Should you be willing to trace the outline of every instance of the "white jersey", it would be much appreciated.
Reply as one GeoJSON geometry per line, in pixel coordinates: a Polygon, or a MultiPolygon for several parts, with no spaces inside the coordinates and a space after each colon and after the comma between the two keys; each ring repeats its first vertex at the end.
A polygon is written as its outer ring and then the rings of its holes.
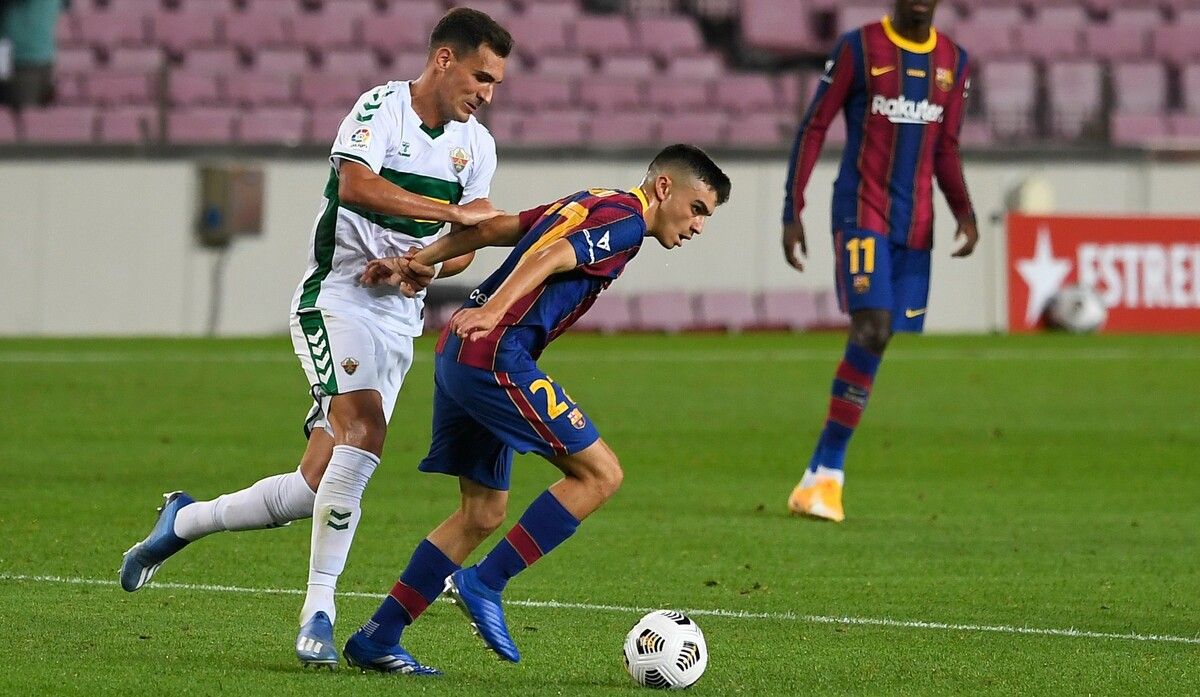
{"type": "Polygon", "coordinates": [[[488,196],[496,164],[495,143],[489,131],[472,116],[464,123],[452,121],[439,129],[428,129],[412,108],[409,82],[393,81],[365,93],[343,121],[331,152],[331,171],[311,239],[308,267],[291,303],[294,315],[322,309],[368,317],[383,327],[412,337],[422,334],[423,292],[416,298],[407,298],[394,287],[366,287],[357,280],[370,259],[402,255],[408,249],[425,247],[440,237],[445,224],[385,215],[340,203],[338,196],[338,167],[345,161],[360,163],[407,191],[442,202],[465,204],[488,196]]]}

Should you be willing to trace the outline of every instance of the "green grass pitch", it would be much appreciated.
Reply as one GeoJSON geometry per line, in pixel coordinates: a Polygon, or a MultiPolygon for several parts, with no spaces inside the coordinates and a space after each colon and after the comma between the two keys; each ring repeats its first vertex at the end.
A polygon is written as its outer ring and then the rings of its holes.
{"type": "MultiPolygon", "coordinates": [[[[181,488],[205,499],[296,466],[306,389],[287,340],[3,340],[0,346],[5,402],[0,412],[0,694],[604,694],[634,691],[619,660],[622,637],[644,608],[693,608],[708,639],[711,662],[695,694],[1197,694],[1200,681],[1200,337],[900,337],[884,362],[871,403],[849,453],[846,524],[837,525],[790,519],[783,506],[819,431],[842,339],[834,334],[674,337],[565,337],[549,349],[542,365],[579,401],[623,460],[626,485],[575,537],[508,586],[511,601],[558,601],[566,606],[511,605],[509,619],[524,658],[519,665],[502,664],[483,651],[454,607],[439,602],[405,636],[410,651],[447,672],[441,679],[302,671],[291,648],[306,574],[309,526],[210,537],[165,564],[151,587],[128,595],[114,583],[121,553],[149,530],[160,492],[181,488]]],[[[432,340],[425,338],[392,422],[385,459],[366,493],[364,518],[342,582],[338,640],[368,617],[419,541],[458,501],[455,481],[414,471],[429,435],[432,340]]],[[[533,456],[517,460],[509,522],[556,476],[551,467],[533,456]]]]}

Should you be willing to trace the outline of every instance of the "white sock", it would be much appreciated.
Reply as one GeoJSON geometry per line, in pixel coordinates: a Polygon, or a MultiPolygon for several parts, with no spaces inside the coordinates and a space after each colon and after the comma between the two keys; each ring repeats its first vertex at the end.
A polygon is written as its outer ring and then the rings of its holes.
{"type": "Polygon", "coordinates": [[[174,524],[175,535],[190,541],[218,531],[237,531],[277,527],[311,516],[316,494],[310,489],[299,469],[293,472],[267,477],[242,490],[220,496],[213,500],[194,503],[181,509],[174,524]]]}
{"type": "Polygon", "coordinates": [[[361,498],[368,482],[380,459],[372,453],[347,445],[334,446],[328,467],[317,491],[313,511],[308,590],[299,623],[304,624],[318,611],[325,611],[332,623],[336,617],[333,596],[337,581],[343,570],[361,513],[361,498]]]}

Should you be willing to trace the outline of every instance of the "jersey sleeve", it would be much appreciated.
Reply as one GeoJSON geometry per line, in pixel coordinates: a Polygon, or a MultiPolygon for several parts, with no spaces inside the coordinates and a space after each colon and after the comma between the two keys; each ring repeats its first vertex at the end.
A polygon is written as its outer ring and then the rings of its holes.
{"type": "Polygon", "coordinates": [[[576,256],[576,268],[588,274],[602,277],[615,278],[623,264],[615,265],[609,262],[639,248],[646,233],[645,221],[642,217],[624,208],[612,207],[601,207],[596,209],[574,230],[565,237],[574,249],[576,256]]]}
{"type": "Polygon", "coordinates": [[[343,119],[331,151],[331,163],[336,168],[344,161],[352,161],[366,166],[376,173],[381,171],[391,136],[388,124],[394,121],[389,114],[383,115],[390,109],[385,98],[392,93],[386,85],[374,89],[361,96],[352,111],[343,119]]]}
{"type": "Polygon", "coordinates": [[[536,223],[549,209],[558,204],[546,204],[520,212],[518,216],[520,232],[527,233],[536,223]]]}
{"type": "Polygon", "coordinates": [[[965,179],[959,145],[959,137],[965,109],[965,102],[968,96],[971,78],[965,52],[960,55],[960,75],[947,104],[940,136],[934,155],[934,173],[939,186],[957,220],[961,221],[973,218],[974,214],[965,179]]]}
{"type": "Polygon", "coordinates": [[[783,220],[786,225],[798,218],[805,205],[804,192],[809,178],[816,163],[826,136],[827,129],[846,102],[856,78],[856,57],[851,45],[852,34],[843,35],[831,53],[807,111],[800,125],[792,147],[787,174],[783,220]]]}
{"type": "Polygon", "coordinates": [[[488,198],[490,193],[490,185],[496,169],[497,161],[494,139],[482,126],[479,131],[474,165],[464,188],[460,203],[465,205],[475,200],[488,198]]]}

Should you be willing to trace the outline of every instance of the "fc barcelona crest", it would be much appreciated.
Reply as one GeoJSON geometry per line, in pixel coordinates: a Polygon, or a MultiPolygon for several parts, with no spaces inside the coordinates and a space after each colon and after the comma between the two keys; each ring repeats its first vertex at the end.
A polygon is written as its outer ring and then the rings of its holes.
{"type": "Polygon", "coordinates": [[[952,70],[948,68],[937,68],[935,74],[935,81],[937,85],[942,91],[947,92],[953,88],[954,82],[954,74],[952,70]]]}
{"type": "Polygon", "coordinates": [[[451,150],[450,157],[452,164],[456,172],[461,173],[468,165],[470,161],[468,154],[464,148],[457,147],[451,150]]]}
{"type": "Polygon", "coordinates": [[[575,408],[567,415],[570,422],[575,429],[580,430],[584,428],[586,424],[586,420],[579,408],[575,408]]]}
{"type": "Polygon", "coordinates": [[[360,363],[353,358],[349,357],[342,361],[340,365],[348,375],[353,375],[356,371],[360,363]]]}
{"type": "Polygon", "coordinates": [[[853,276],[853,289],[858,294],[866,294],[870,289],[870,276],[866,275],[853,276]]]}

